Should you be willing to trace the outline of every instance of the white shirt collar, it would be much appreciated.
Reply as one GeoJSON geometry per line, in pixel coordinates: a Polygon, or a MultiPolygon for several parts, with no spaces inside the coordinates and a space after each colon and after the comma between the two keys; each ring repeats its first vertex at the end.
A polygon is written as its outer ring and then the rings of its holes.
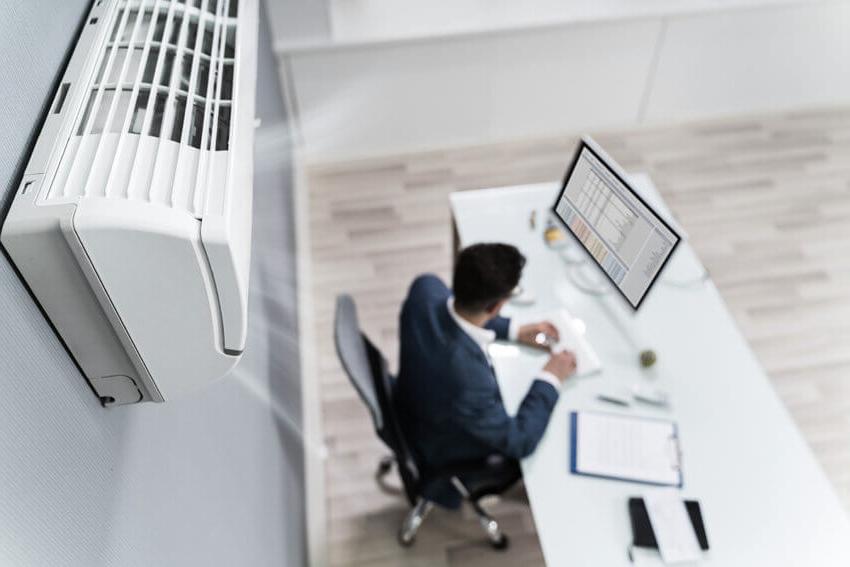
{"type": "Polygon", "coordinates": [[[471,323],[460,316],[455,309],[454,304],[454,298],[453,296],[448,299],[447,303],[448,311],[452,318],[465,333],[481,348],[486,356],[488,347],[496,338],[495,331],[477,326],[471,323]]]}

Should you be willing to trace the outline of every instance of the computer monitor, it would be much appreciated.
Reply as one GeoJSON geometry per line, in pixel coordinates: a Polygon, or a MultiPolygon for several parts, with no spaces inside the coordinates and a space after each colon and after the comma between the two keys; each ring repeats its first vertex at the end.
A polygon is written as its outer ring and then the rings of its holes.
{"type": "Polygon", "coordinates": [[[638,309],[679,242],[680,237],[634,190],[619,171],[619,167],[590,140],[582,139],[565,176],[560,193],[553,207],[553,212],[593,259],[633,309],[638,309]]]}

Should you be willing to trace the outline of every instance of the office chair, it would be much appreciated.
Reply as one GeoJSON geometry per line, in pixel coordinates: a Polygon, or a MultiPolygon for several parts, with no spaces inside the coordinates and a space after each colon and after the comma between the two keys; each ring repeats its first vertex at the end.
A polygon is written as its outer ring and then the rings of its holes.
{"type": "MultiPolygon", "coordinates": [[[[394,377],[388,372],[386,359],[360,329],[354,302],[350,295],[344,294],[337,297],[334,330],[337,354],[350,381],[369,411],[377,435],[393,454],[380,460],[376,476],[380,484],[395,463],[402,482],[404,493],[411,507],[399,528],[397,539],[401,545],[407,547],[413,544],[418,530],[434,504],[422,497],[423,480],[416,462],[403,435],[393,401],[394,377]]],[[[496,549],[506,549],[509,542],[496,521],[484,511],[479,502],[484,496],[503,493],[516,479],[505,459],[491,458],[484,462],[460,463],[446,470],[437,471],[429,481],[448,479],[475,512],[492,546],[496,549]],[[475,480],[476,473],[486,472],[484,480],[475,480]]]]}

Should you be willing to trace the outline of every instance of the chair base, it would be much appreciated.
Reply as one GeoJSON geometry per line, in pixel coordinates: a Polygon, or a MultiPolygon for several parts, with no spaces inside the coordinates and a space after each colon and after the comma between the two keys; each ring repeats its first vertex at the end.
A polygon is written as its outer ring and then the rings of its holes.
{"type": "MultiPolygon", "coordinates": [[[[466,502],[471,506],[477,517],[479,523],[486,535],[489,543],[493,549],[502,551],[508,548],[510,541],[507,535],[502,532],[498,522],[483,509],[478,498],[472,496],[458,477],[454,477],[450,480],[466,502]]],[[[419,529],[433,507],[433,503],[420,497],[406,515],[397,533],[397,540],[402,547],[409,547],[414,544],[419,529]]],[[[386,456],[381,459],[377,468],[375,476],[377,482],[386,492],[402,492],[387,486],[385,478],[391,471],[395,462],[394,456],[386,456]]]]}
{"type": "MultiPolygon", "coordinates": [[[[492,548],[501,551],[508,548],[510,540],[502,531],[497,521],[484,510],[477,499],[471,498],[465,486],[456,477],[451,480],[466,501],[473,509],[484,532],[492,548]]],[[[396,537],[400,545],[404,547],[410,547],[414,543],[418,530],[433,507],[432,503],[420,497],[405,517],[396,537]]],[[[382,460],[379,471],[383,468],[385,460],[382,460]]]]}
{"type": "MultiPolygon", "coordinates": [[[[427,516],[433,508],[433,504],[421,497],[405,517],[397,534],[397,540],[402,547],[411,547],[415,541],[418,531],[427,516]]],[[[500,551],[508,548],[510,540],[501,530],[497,521],[484,511],[477,501],[468,501],[478,517],[479,523],[487,536],[489,542],[492,548],[500,551]]]]}

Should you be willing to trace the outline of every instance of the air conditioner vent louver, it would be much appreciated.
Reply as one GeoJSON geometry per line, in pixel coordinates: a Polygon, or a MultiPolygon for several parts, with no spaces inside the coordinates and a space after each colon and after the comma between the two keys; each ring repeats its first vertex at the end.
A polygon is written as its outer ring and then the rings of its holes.
{"type": "Polygon", "coordinates": [[[57,176],[45,196],[46,200],[93,196],[144,200],[186,210],[199,218],[203,215],[206,189],[212,165],[208,153],[229,150],[238,25],[238,0],[120,0],[109,25],[109,35],[100,52],[85,103],[74,128],[74,134],[60,162],[57,176]],[[149,147],[139,156],[140,137],[157,139],[154,155],[149,147]],[[105,161],[113,163],[110,168],[92,167],[105,161]]]}
{"type": "Polygon", "coordinates": [[[4,247],[103,404],[123,404],[171,400],[226,374],[239,361],[247,340],[248,279],[250,271],[258,14],[258,0],[94,0],[42,124],[0,235],[4,247]]]}

